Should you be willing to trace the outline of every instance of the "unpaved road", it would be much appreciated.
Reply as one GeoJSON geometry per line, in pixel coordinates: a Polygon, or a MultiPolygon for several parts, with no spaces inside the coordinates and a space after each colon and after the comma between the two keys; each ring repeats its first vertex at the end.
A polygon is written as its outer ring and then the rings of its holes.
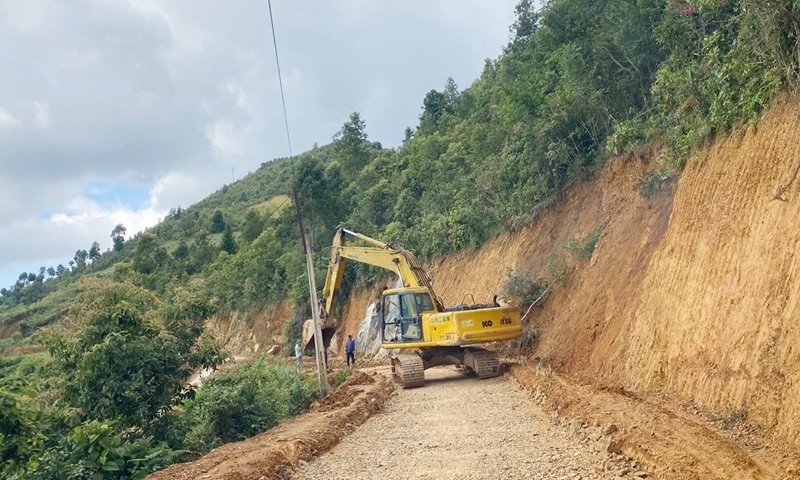
{"type": "Polygon", "coordinates": [[[553,426],[549,416],[530,400],[528,393],[507,377],[480,380],[466,377],[449,366],[426,370],[426,384],[423,388],[400,390],[386,405],[384,411],[372,417],[327,453],[309,463],[301,463],[293,479],[313,480],[390,478],[394,480],[417,479],[576,479],[615,478],[612,474],[604,474],[603,467],[608,460],[607,455],[599,453],[587,443],[583,443],[567,428],[553,426]]]}

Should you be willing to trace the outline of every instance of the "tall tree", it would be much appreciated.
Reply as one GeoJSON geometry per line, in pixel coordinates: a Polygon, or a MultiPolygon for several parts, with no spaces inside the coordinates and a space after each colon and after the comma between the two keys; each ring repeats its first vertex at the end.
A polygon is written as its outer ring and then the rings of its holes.
{"type": "Polygon", "coordinates": [[[111,237],[113,242],[113,247],[114,251],[119,251],[123,249],[125,240],[124,236],[127,230],[123,224],[117,224],[114,228],[111,233],[111,237]]]}
{"type": "Polygon", "coordinates": [[[151,274],[162,265],[167,260],[168,256],[165,250],[158,245],[157,239],[152,233],[146,233],[140,236],[132,259],[132,266],[135,271],[142,274],[151,274]]]}
{"type": "Polygon", "coordinates": [[[356,177],[358,172],[370,161],[370,147],[366,130],[366,125],[357,111],[350,114],[350,119],[346,122],[338,133],[334,137],[334,148],[337,158],[342,166],[343,173],[348,180],[352,181],[356,177]]]}
{"type": "Polygon", "coordinates": [[[91,246],[88,252],[88,258],[93,261],[98,258],[100,257],[100,247],[99,242],[95,241],[94,241],[91,246]]]}
{"type": "Polygon", "coordinates": [[[250,243],[258,237],[264,229],[264,221],[255,209],[252,208],[247,211],[242,225],[241,234],[241,240],[246,243],[250,243]]]}
{"type": "Polygon", "coordinates": [[[226,226],[222,236],[221,243],[221,250],[226,252],[232,255],[236,253],[237,249],[236,243],[234,237],[233,232],[230,226],[226,226]]]}
{"type": "Polygon", "coordinates": [[[213,233],[219,233],[224,231],[226,225],[222,211],[218,209],[213,213],[211,221],[210,232],[213,233]]]}

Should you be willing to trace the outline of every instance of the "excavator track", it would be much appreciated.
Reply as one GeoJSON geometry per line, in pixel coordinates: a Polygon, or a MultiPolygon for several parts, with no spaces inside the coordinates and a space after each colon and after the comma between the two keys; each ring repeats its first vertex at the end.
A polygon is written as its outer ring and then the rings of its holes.
{"type": "Polygon", "coordinates": [[[404,389],[424,386],[424,367],[423,360],[417,355],[403,354],[392,357],[392,364],[394,373],[400,380],[404,389]]]}
{"type": "Polygon", "coordinates": [[[501,375],[499,363],[499,357],[496,352],[475,348],[468,349],[469,356],[473,358],[470,366],[478,377],[480,379],[496,377],[501,375]]]}

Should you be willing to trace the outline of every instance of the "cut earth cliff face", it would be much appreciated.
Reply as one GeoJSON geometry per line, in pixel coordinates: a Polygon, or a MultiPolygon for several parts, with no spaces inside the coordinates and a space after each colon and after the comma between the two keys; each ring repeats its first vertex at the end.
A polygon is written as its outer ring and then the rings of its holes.
{"type": "MultiPolygon", "coordinates": [[[[798,111],[796,99],[786,97],[765,113],[758,126],[736,129],[690,159],[674,190],[645,199],[639,188],[651,159],[649,154],[613,159],[595,178],[574,186],[522,231],[501,235],[474,252],[464,252],[428,264],[437,291],[449,304],[461,302],[464,293],[472,293],[479,303],[499,292],[509,270],[542,274],[547,255],[564,253],[558,244],[570,238],[582,238],[600,225],[606,225],[590,261],[575,261],[567,285],[556,284],[544,307],[534,309],[526,320],[538,325],[540,341],[530,357],[544,359],[561,375],[598,386],[613,385],[628,391],[661,392],[709,411],[737,412],[766,430],[775,440],[797,449],[800,430],[800,262],[800,181],[793,183],[780,200],[773,199],[778,188],[790,181],[800,159],[800,144],[797,140],[798,111]]],[[[343,329],[355,332],[376,290],[354,292],[344,310],[343,329]]]]}

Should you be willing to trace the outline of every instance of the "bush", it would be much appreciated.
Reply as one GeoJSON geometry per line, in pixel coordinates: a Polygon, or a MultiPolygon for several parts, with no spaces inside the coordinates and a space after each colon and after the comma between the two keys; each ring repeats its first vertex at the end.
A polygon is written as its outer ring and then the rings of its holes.
{"type": "Polygon", "coordinates": [[[204,383],[197,391],[195,398],[187,402],[186,408],[179,413],[187,430],[186,448],[202,453],[219,444],[245,439],[275,426],[281,419],[296,415],[304,411],[316,397],[317,388],[312,380],[303,377],[298,370],[283,363],[273,364],[260,357],[249,364],[236,368],[204,383]]]}
{"type": "Polygon", "coordinates": [[[502,300],[510,304],[520,305],[525,304],[530,304],[537,300],[546,289],[547,285],[545,282],[533,280],[529,272],[515,272],[509,268],[506,273],[506,280],[501,288],[500,297],[502,300]]]}
{"type": "Polygon", "coordinates": [[[601,224],[583,238],[572,238],[565,241],[560,246],[566,251],[582,261],[588,261],[591,257],[601,234],[606,226],[601,224]]]}
{"type": "Polygon", "coordinates": [[[544,258],[544,266],[547,272],[547,277],[550,283],[558,283],[563,287],[568,283],[570,270],[568,265],[555,254],[551,254],[544,258]]]}
{"type": "Polygon", "coordinates": [[[336,386],[340,385],[346,381],[352,373],[352,368],[346,368],[346,369],[336,372],[332,378],[332,387],[336,387],[336,386]]]}

